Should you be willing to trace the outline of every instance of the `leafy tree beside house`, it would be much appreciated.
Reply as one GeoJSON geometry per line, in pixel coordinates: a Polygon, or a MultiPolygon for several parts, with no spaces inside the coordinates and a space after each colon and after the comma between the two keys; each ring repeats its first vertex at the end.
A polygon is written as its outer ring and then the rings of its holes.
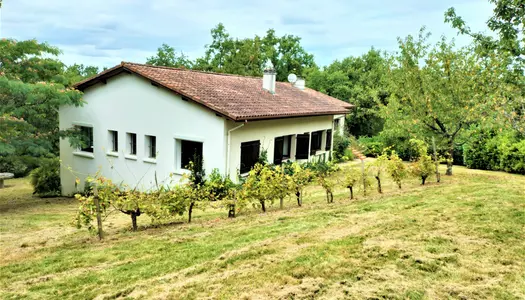
{"type": "Polygon", "coordinates": [[[6,172],[12,172],[20,176],[26,175],[30,170],[38,165],[38,157],[52,157],[58,154],[59,131],[58,124],[58,107],[62,105],[82,105],[81,93],[67,87],[71,82],[68,73],[64,73],[65,65],[56,58],[61,50],[45,43],[40,43],[35,40],[19,41],[11,39],[1,39],[0,44],[0,125],[4,130],[0,131],[0,170],[6,172]]]}

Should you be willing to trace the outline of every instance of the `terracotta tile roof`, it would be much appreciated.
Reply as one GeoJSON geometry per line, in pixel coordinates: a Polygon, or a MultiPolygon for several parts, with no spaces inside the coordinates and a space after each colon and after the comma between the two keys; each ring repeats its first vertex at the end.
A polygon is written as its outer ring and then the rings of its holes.
{"type": "Polygon", "coordinates": [[[276,82],[276,91],[273,95],[262,88],[262,78],[196,71],[176,68],[160,67],[124,62],[123,63],[75,85],[78,89],[82,90],[99,82],[104,82],[108,78],[122,72],[128,72],[135,73],[146,78],[159,85],[171,90],[207,107],[216,112],[233,120],[244,120],[267,119],[287,117],[342,114],[348,113],[352,105],[308,88],[301,90],[294,87],[289,83],[276,82]]]}

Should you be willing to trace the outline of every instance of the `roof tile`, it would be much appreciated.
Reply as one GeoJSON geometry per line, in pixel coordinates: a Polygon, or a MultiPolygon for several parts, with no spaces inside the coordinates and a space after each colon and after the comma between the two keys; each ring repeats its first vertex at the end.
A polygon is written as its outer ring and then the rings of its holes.
{"type": "Polygon", "coordinates": [[[289,83],[277,82],[275,94],[271,94],[262,88],[262,78],[205,72],[175,68],[161,67],[123,62],[122,64],[105,71],[94,77],[76,84],[77,88],[82,89],[120,69],[127,70],[142,76],[159,84],[234,120],[245,120],[279,118],[285,117],[342,114],[346,114],[353,105],[308,88],[301,90],[293,86],[289,83]]]}

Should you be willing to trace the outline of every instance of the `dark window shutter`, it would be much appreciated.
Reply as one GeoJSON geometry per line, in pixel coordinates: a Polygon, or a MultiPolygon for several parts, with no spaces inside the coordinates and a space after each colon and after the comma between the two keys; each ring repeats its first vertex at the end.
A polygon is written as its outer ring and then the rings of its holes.
{"type": "Polygon", "coordinates": [[[309,154],[308,152],[310,141],[310,135],[308,134],[299,134],[298,136],[297,134],[296,145],[296,159],[308,159],[309,154]]]}
{"type": "Polygon", "coordinates": [[[326,143],[325,150],[328,151],[331,149],[332,137],[332,130],[330,129],[326,131],[327,136],[326,139],[326,143]]]}
{"type": "Polygon", "coordinates": [[[256,140],[258,141],[253,141],[249,142],[241,143],[241,157],[240,172],[241,174],[249,172],[252,168],[258,162],[260,153],[260,141],[256,140]]]}

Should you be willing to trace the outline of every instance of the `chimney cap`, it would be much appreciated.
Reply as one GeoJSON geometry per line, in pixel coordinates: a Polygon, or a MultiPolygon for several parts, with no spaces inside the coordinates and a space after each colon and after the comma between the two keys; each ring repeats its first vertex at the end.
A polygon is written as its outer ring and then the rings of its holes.
{"type": "Polygon", "coordinates": [[[265,64],[264,67],[264,73],[275,73],[275,69],[273,64],[270,59],[268,59],[265,64]]]}

